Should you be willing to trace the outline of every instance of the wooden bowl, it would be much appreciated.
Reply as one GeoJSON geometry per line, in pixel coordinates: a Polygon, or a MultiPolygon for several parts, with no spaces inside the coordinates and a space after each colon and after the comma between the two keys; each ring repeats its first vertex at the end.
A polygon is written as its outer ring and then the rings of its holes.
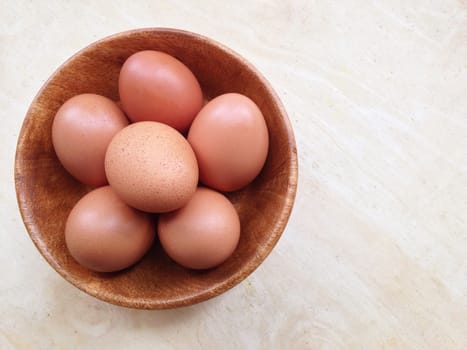
{"type": "Polygon", "coordinates": [[[33,242],[51,266],[69,282],[91,295],[108,302],[128,307],[146,309],[160,309],[184,306],[200,302],[225,292],[248,276],[269,254],[284,230],[294,201],[297,181],[297,158],[294,136],[285,111],[279,99],[265,78],[250,64],[233,51],[201,35],[173,29],[154,28],[129,31],[111,36],[90,45],[73,56],[60,67],[43,86],[31,104],[24,121],[17,145],[15,165],[15,179],[17,198],[23,220],[33,242]],[[157,241],[140,263],[118,273],[95,273],[79,265],[68,253],[64,238],[64,229],[67,216],[74,205],[90,188],[74,180],[63,168],[56,157],[51,140],[52,121],[59,107],[72,96],[83,93],[97,93],[118,101],[118,75],[123,62],[132,54],[141,50],[160,50],[176,57],[190,68],[198,79],[207,99],[228,92],[242,93],[253,99],[265,115],[270,137],[269,154],[264,168],[258,178],[246,188],[228,195],[238,211],[241,221],[241,239],[235,252],[226,262],[216,268],[205,271],[194,271],[183,268],[168,258],[157,241]]]}

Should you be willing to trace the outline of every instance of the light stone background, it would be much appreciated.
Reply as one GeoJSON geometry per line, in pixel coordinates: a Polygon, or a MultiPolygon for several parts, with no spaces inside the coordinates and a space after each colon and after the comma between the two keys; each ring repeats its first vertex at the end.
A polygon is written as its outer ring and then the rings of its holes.
{"type": "Polygon", "coordinates": [[[384,349],[467,349],[467,2],[450,0],[218,1],[28,1],[0,0],[0,349],[384,349]],[[32,244],[23,225],[16,204],[13,175],[15,145],[25,112],[39,88],[56,68],[73,53],[96,40],[123,30],[153,26],[175,27],[201,33],[227,45],[253,63],[272,83],[287,109],[295,131],[300,165],[298,193],[292,216],[281,240],[262,266],[238,286],[221,296],[193,307],[166,311],[138,311],[105,304],[75,289],[50,268],[32,244]]]}

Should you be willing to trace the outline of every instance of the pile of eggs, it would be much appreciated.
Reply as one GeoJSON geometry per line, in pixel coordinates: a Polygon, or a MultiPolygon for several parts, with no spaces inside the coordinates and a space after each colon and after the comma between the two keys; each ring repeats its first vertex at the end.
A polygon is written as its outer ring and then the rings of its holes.
{"type": "Polygon", "coordinates": [[[118,85],[121,105],[103,96],[92,94],[81,94],[68,99],[58,110],[52,125],[52,142],[59,161],[70,174],[79,181],[94,188],[77,202],[68,216],[65,228],[65,241],[71,256],[79,263],[89,269],[100,272],[120,271],[136,263],[147,253],[157,235],[164,250],[178,264],[190,269],[207,269],[222,264],[234,251],[240,238],[240,221],[234,206],[223,193],[238,190],[249,184],[261,171],[268,153],[268,130],[263,116],[257,105],[246,96],[235,93],[222,94],[205,103],[200,85],[193,73],[181,62],[166,53],[148,50],[135,53],[126,60],[120,71],[118,85]]]}

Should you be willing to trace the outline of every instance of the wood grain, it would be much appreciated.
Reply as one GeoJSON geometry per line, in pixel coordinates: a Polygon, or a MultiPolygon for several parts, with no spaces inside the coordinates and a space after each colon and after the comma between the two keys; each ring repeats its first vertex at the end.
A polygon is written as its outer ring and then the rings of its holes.
{"type": "Polygon", "coordinates": [[[52,267],[73,285],[102,300],[128,307],[150,309],[170,308],[189,305],[216,296],[237,284],[257,268],[270,252],[283,232],[291,211],[295,196],[297,180],[297,157],[294,137],[284,108],[270,85],[254,67],[234,52],[211,40],[196,34],[177,30],[154,28],[121,33],[96,42],[79,52],[62,65],[43,86],[32,103],[24,121],[17,145],[15,171],[17,198],[23,220],[33,242],[52,267]],[[136,265],[119,273],[107,274],[94,273],[78,265],[67,252],[63,235],[66,218],[73,205],[90,189],[74,180],[58,162],[51,143],[51,124],[57,110],[68,98],[81,93],[97,93],[118,101],[117,79],[121,64],[133,53],[147,49],[163,51],[176,57],[188,66],[199,80],[206,99],[228,92],[243,93],[255,101],[265,116],[270,136],[270,150],[265,166],[259,177],[245,189],[229,195],[240,215],[242,231],[239,245],[232,257],[218,268],[203,272],[187,270],[177,265],[166,256],[157,242],[146,256],[136,265]]]}

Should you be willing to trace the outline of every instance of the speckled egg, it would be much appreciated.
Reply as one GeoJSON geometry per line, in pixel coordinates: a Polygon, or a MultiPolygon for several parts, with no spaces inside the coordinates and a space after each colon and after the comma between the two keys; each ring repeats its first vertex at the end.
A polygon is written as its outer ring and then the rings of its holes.
{"type": "Polygon", "coordinates": [[[140,210],[148,212],[167,212],[180,208],[188,202],[195,191],[198,183],[198,167],[195,155],[187,140],[175,129],[165,124],[151,121],[145,121],[132,124],[118,132],[108,146],[105,158],[105,169],[108,181],[119,197],[129,205],[140,210]]]}

